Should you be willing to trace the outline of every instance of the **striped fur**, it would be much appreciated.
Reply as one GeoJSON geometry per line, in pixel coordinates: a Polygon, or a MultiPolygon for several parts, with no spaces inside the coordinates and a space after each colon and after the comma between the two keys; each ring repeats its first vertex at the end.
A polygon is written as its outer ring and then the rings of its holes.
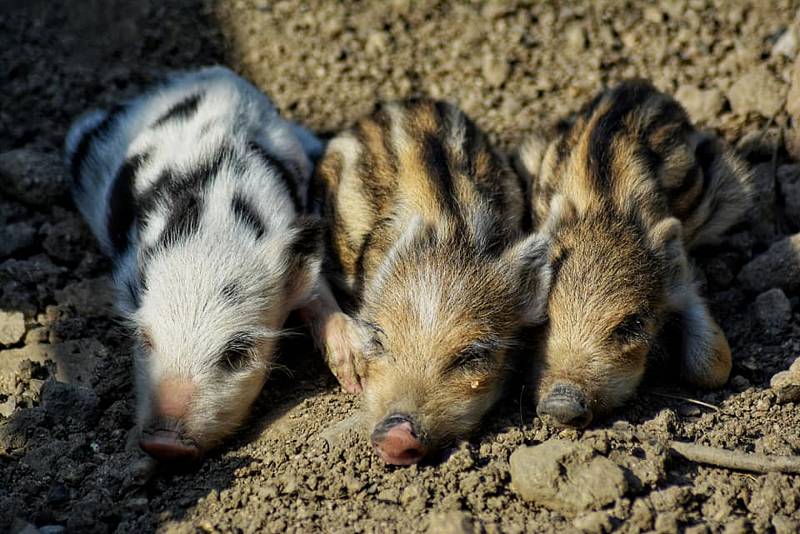
{"type": "Polygon", "coordinates": [[[521,181],[499,159],[475,124],[453,105],[430,100],[411,100],[382,105],[350,129],[332,139],[317,169],[317,205],[328,224],[332,280],[348,296],[361,336],[357,354],[343,364],[355,367],[364,389],[366,408],[373,425],[398,412],[410,417],[426,448],[436,448],[471,431],[499,395],[509,367],[509,349],[521,324],[540,322],[550,276],[546,261],[547,241],[537,234],[523,239],[523,225],[527,217],[521,181]]]}
{"type": "Polygon", "coordinates": [[[205,450],[233,431],[243,421],[271,366],[276,338],[289,311],[305,303],[317,280],[322,251],[320,224],[299,218],[312,170],[309,154],[319,154],[321,146],[311,134],[304,134],[305,146],[299,141],[299,128],[281,119],[269,99],[227,69],[216,67],[173,76],[167,83],[110,110],[91,112],[73,124],[66,141],[66,157],[73,176],[74,200],[106,253],[113,259],[119,311],[130,321],[135,337],[138,423],[145,428],[168,424],[180,431],[183,439],[205,450]],[[186,381],[194,391],[184,417],[166,424],[160,416],[163,384],[186,381]]]}
{"type": "Polygon", "coordinates": [[[718,387],[726,381],[732,364],[726,339],[694,287],[685,250],[714,241],[745,213],[750,201],[751,177],[745,166],[721,140],[696,131],[679,104],[644,81],[628,81],[598,95],[572,121],[559,124],[550,140],[535,135],[526,141],[519,151],[518,164],[524,175],[531,179],[531,202],[536,220],[553,234],[553,288],[548,302],[549,326],[544,342],[539,397],[546,400],[558,385],[574,386],[584,395],[592,413],[602,412],[621,404],[634,392],[646,368],[649,354],[656,354],[659,336],[668,321],[679,323],[683,329],[681,374],[689,383],[704,387],[718,387]]]}

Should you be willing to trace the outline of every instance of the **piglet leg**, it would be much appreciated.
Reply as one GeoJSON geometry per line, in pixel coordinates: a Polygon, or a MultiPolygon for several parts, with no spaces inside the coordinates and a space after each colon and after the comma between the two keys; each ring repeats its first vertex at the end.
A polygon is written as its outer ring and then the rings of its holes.
{"type": "Polygon", "coordinates": [[[365,338],[362,327],[352,318],[341,310],[327,282],[320,280],[318,292],[314,299],[299,310],[300,317],[307,324],[316,345],[323,355],[328,366],[344,390],[351,393],[358,393],[362,391],[360,366],[365,338]]]}

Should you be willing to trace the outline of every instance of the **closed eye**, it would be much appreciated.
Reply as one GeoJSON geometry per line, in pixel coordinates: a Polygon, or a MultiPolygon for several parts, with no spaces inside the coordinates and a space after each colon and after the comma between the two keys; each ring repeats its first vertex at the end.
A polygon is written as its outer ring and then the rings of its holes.
{"type": "Polygon", "coordinates": [[[253,357],[253,350],[255,346],[255,342],[252,337],[247,334],[239,334],[234,336],[230,339],[217,362],[217,366],[222,369],[229,372],[236,371],[246,367],[253,357]]]}
{"type": "Polygon", "coordinates": [[[616,341],[623,344],[628,344],[647,340],[646,324],[646,320],[644,316],[640,314],[633,314],[628,316],[621,322],[615,328],[612,334],[616,341]]]}
{"type": "Polygon", "coordinates": [[[492,365],[494,361],[494,352],[497,350],[496,343],[490,342],[476,342],[459,352],[455,358],[450,364],[446,370],[451,371],[459,370],[475,372],[488,370],[492,365]]]}
{"type": "Polygon", "coordinates": [[[363,327],[367,328],[370,333],[368,344],[366,348],[366,356],[376,358],[386,354],[386,350],[385,345],[386,335],[383,329],[375,323],[361,320],[363,327]]]}

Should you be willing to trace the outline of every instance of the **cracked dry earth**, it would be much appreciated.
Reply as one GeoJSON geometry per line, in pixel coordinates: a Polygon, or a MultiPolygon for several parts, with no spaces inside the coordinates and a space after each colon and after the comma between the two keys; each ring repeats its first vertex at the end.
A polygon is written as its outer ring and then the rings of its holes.
{"type": "Polygon", "coordinates": [[[656,4],[625,2],[374,2],[85,0],[70,2],[0,0],[0,465],[0,531],[23,532],[419,532],[751,532],[795,533],[800,525],[800,476],[744,473],[695,464],[669,454],[665,440],[689,441],[740,451],[779,455],[800,455],[800,362],[786,372],[800,350],[800,138],[794,128],[800,109],[800,74],[793,67],[800,43],[798,1],[667,0],[656,4]],[[754,167],[759,198],[749,220],[731,231],[723,244],[696,255],[698,276],[734,350],[734,369],[727,387],[713,392],[688,390],[672,383],[649,383],[624,409],[580,432],[547,428],[535,417],[530,388],[515,384],[478,434],[421,466],[387,468],[372,453],[358,423],[359,400],[342,392],[302,336],[290,339],[280,351],[284,368],[266,384],[247,429],[191,472],[156,470],[127,438],[134,421],[130,353],[125,331],[112,315],[108,265],[70,202],[59,152],[69,122],[83,110],[130,96],[168,71],[211,63],[227,63],[269,93],[287,115],[327,134],[346,125],[380,99],[424,93],[458,102],[505,149],[528,131],[575,109],[604,85],[631,76],[647,77],[682,101],[696,122],[735,143],[754,167]]]}

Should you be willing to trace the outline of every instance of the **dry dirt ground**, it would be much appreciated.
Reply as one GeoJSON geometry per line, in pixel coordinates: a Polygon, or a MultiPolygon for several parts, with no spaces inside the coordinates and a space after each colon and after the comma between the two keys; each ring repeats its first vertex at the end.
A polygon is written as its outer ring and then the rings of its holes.
{"type": "Polygon", "coordinates": [[[800,410],[769,382],[798,356],[800,274],[785,236],[800,230],[800,168],[794,164],[779,133],[789,122],[784,106],[798,44],[798,1],[666,0],[654,6],[630,2],[377,2],[82,0],[0,1],[0,310],[0,531],[47,532],[310,532],[315,531],[420,532],[655,531],[662,532],[795,532],[800,524],[800,476],[751,474],[698,465],[669,455],[662,442],[670,438],[744,451],[783,455],[800,454],[800,410]],[[171,69],[227,63],[268,92],[286,114],[326,134],[346,125],[380,99],[423,93],[456,101],[506,149],[527,131],[576,109],[602,86],[632,75],[651,78],[659,88],[678,94],[698,122],[739,144],[755,167],[760,200],[751,221],[734,230],[723,246],[701,252],[697,261],[707,295],[730,340],[736,361],[729,386],[712,393],[684,389],[673,383],[649,383],[625,409],[581,432],[547,429],[535,416],[530,391],[516,384],[478,434],[421,466],[388,468],[373,455],[356,422],[359,400],[342,392],[302,338],[286,344],[280,357],[288,372],[276,374],[265,387],[247,430],[190,472],[156,471],[127,440],[133,408],[129,343],[110,310],[109,267],[69,200],[58,154],[69,121],[89,106],[105,105],[132,94],[171,69]],[[511,478],[510,455],[521,445],[535,445],[554,437],[578,443],[579,451],[556,441],[557,453],[573,458],[544,473],[544,484],[564,491],[550,508],[523,499],[511,478]],[[575,497],[575,485],[600,488],[594,494],[575,497]],[[592,470],[570,475],[584,463],[579,458],[592,458],[592,470]],[[680,399],[700,399],[711,408],[680,399]]]}

